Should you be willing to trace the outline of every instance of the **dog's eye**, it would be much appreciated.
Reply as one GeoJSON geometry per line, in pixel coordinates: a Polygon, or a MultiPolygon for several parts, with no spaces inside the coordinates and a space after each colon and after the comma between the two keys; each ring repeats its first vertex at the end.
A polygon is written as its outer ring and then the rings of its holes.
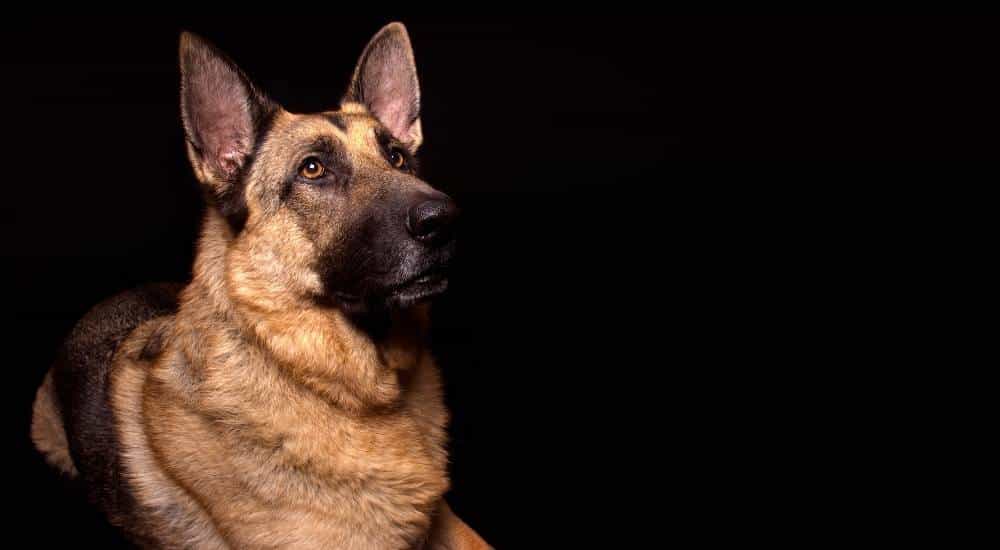
{"type": "Polygon", "coordinates": [[[325,171],[324,165],[315,157],[308,157],[303,162],[299,169],[299,174],[308,179],[316,179],[324,175],[325,171]]]}
{"type": "Polygon", "coordinates": [[[394,168],[399,169],[403,169],[406,165],[406,158],[404,154],[397,148],[391,148],[389,151],[389,159],[390,163],[394,168]]]}

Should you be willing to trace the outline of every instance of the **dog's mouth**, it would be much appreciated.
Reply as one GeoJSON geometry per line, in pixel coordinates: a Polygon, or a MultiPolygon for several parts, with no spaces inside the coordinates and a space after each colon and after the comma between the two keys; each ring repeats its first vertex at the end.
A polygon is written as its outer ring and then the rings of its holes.
{"type": "Polygon", "coordinates": [[[333,296],[341,306],[351,311],[367,309],[379,302],[383,302],[386,306],[404,308],[429,299],[441,294],[448,288],[448,264],[436,264],[399,283],[390,286],[384,291],[368,297],[362,295],[341,291],[333,291],[333,296]],[[376,298],[375,302],[370,302],[372,298],[376,298]],[[377,295],[384,297],[378,300],[377,295]]]}
{"type": "Polygon", "coordinates": [[[407,280],[399,286],[402,288],[407,287],[432,284],[442,279],[447,279],[447,274],[448,268],[447,264],[435,265],[421,272],[407,280]]]}
{"type": "Polygon", "coordinates": [[[433,266],[421,272],[394,288],[390,296],[390,301],[399,306],[404,307],[429,299],[442,293],[448,288],[448,268],[446,264],[433,266]]]}

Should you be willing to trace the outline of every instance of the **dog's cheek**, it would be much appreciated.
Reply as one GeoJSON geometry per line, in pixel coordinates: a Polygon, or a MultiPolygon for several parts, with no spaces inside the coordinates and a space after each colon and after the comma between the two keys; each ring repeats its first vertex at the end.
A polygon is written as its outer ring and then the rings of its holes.
{"type": "Polygon", "coordinates": [[[315,259],[318,254],[315,244],[303,235],[297,235],[295,239],[303,242],[295,248],[295,253],[288,263],[287,275],[301,294],[310,295],[320,294],[324,291],[322,279],[314,268],[315,259]]]}
{"type": "Polygon", "coordinates": [[[241,234],[231,254],[231,270],[241,274],[244,286],[251,283],[261,295],[299,297],[312,295],[322,291],[322,283],[313,268],[313,260],[317,253],[313,240],[297,223],[294,217],[285,211],[270,215],[266,223],[255,224],[241,234]]]}
{"type": "Polygon", "coordinates": [[[343,293],[363,295],[366,290],[363,284],[363,274],[367,268],[366,253],[363,246],[363,239],[358,238],[357,233],[345,228],[336,228],[317,244],[318,255],[313,259],[314,272],[321,282],[324,294],[343,293]]]}

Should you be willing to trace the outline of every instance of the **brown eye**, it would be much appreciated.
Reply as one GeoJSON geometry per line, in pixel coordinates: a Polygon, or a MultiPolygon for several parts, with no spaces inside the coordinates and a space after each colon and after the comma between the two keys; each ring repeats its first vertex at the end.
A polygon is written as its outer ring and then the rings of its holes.
{"type": "Polygon", "coordinates": [[[403,169],[406,164],[406,158],[399,149],[393,148],[389,150],[389,160],[392,166],[397,169],[403,169]]]}
{"type": "Polygon", "coordinates": [[[324,165],[315,157],[309,157],[304,160],[299,170],[299,174],[304,177],[310,179],[316,179],[324,175],[325,171],[324,165]]]}

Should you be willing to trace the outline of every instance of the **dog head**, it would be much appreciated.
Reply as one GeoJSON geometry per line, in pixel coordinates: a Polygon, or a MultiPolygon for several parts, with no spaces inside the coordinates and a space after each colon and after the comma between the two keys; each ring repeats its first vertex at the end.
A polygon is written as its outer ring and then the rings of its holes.
{"type": "Polygon", "coordinates": [[[422,140],[419,85],[409,38],[402,24],[393,23],[380,30],[364,49],[339,110],[310,114],[291,114],[262,93],[230,59],[204,40],[188,32],[181,35],[180,48],[182,116],[191,163],[212,207],[227,221],[231,236],[227,248],[227,278],[261,297],[282,295],[333,304],[352,313],[406,307],[442,292],[447,287],[447,267],[454,250],[453,228],[457,210],[452,200],[418,177],[415,156],[422,140]]]}

